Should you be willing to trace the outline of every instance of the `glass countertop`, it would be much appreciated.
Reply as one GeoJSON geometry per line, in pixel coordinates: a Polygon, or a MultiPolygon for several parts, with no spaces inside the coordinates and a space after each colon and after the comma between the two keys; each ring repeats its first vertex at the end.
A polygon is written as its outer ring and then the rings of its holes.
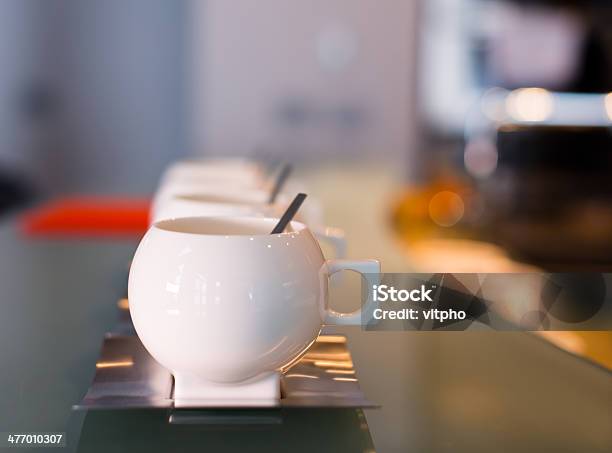
{"type": "Polygon", "coordinates": [[[0,431],[67,431],[67,451],[370,451],[389,452],[426,451],[576,451],[603,452],[612,450],[612,374],[561,350],[529,333],[478,330],[462,332],[367,332],[357,328],[342,328],[337,331],[346,335],[362,388],[368,398],[382,407],[378,409],[295,410],[279,413],[283,422],[252,426],[168,425],[165,410],[140,410],[73,412],[71,407],[80,401],[91,382],[104,333],[117,322],[117,300],[125,294],[128,264],[137,243],[133,241],[21,239],[13,219],[0,223],[0,310],[0,431]]]}

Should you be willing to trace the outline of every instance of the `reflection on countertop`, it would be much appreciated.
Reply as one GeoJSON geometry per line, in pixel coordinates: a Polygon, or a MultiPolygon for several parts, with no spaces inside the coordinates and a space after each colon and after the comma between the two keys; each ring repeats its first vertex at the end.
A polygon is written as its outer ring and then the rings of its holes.
{"type": "MultiPolygon", "coordinates": [[[[607,348],[600,349],[610,338],[607,332],[571,333],[545,332],[546,341],[538,341],[540,337],[520,332],[494,332],[485,328],[462,332],[367,332],[346,328],[338,330],[347,334],[362,386],[368,397],[382,406],[381,410],[367,410],[366,414],[376,447],[381,451],[435,451],[449,449],[456,451],[489,451],[498,449],[501,443],[509,451],[607,451],[612,445],[612,414],[611,373],[573,355],[578,352],[605,365],[609,359],[607,348]],[[573,352],[568,354],[558,348],[573,352]]],[[[381,260],[382,272],[538,272],[539,267],[518,261],[500,246],[471,237],[428,237],[413,241],[401,241],[393,230],[390,214],[399,194],[403,193],[402,176],[396,169],[372,162],[361,166],[333,165],[305,172],[303,176],[323,203],[328,224],[344,228],[347,237],[349,258],[374,257],[381,260]]],[[[331,288],[339,297],[331,297],[332,302],[344,310],[352,306],[356,293],[349,283],[358,285],[359,281],[347,275],[345,288],[331,288]]]]}

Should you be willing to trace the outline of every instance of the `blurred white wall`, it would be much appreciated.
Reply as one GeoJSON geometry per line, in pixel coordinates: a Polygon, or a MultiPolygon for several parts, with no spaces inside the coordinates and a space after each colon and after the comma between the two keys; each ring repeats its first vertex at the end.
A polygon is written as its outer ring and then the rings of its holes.
{"type": "Polygon", "coordinates": [[[189,6],[187,0],[0,0],[0,158],[0,164],[23,170],[43,193],[74,192],[148,192],[154,189],[159,174],[168,162],[187,153],[187,94],[185,58],[189,42],[189,6]]]}
{"type": "Polygon", "coordinates": [[[70,175],[70,188],[94,192],[138,192],[154,190],[160,172],[168,162],[186,153],[185,110],[185,48],[188,43],[186,2],[161,0],[106,0],[102,1],[62,0],[49,6],[49,20],[53,21],[55,45],[59,64],[54,65],[53,83],[58,87],[62,101],[61,111],[64,135],[56,153],[62,159],[64,175],[70,175]]]}
{"type": "Polygon", "coordinates": [[[23,122],[23,113],[19,108],[20,101],[28,83],[39,72],[38,61],[38,52],[40,36],[36,11],[36,7],[34,3],[21,0],[0,0],[0,160],[0,165],[4,167],[22,168],[27,166],[26,150],[28,146],[28,127],[23,122]]]}
{"type": "Polygon", "coordinates": [[[414,132],[414,59],[417,0],[388,0],[377,3],[365,0],[252,1],[244,0],[0,0],[0,161],[23,169],[46,193],[71,192],[145,192],[153,189],[165,164],[194,150],[206,154],[247,154],[259,148],[288,153],[301,159],[329,156],[386,156],[394,163],[406,158],[414,132]]]}
{"type": "Polygon", "coordinates": [[[391,159],[404,159],[410,147],[410,139],[413,134],[414,58],[417,1],[395,0],[376,2],[365,0],[314,0],[302,1],[264,0],[210,0],[206,2],[194,2],[194,112],[193,124],[196,147],[200,153],[216,154],[231,153],[248,154],[257,150],[286,152],[301,158],[328,156],[387,156],[391,159]]]}

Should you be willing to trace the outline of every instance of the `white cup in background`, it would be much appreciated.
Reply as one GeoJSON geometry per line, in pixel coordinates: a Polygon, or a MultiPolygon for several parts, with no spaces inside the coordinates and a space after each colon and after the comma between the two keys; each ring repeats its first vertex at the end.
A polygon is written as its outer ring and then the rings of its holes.
{"type": "Polygon", "coordinates": [[[231,185],[235,187],[254,188],[261,188],[266,184],[267,178],[266,174],[261,166],[253,162],[238,160],[209,160],[201,161],[196,160],[192,161],[180,161],[173,164],[164,172],[160,181],[160,185],[176,182],[188,182],[205,184],[210,185],[231,185]]]}

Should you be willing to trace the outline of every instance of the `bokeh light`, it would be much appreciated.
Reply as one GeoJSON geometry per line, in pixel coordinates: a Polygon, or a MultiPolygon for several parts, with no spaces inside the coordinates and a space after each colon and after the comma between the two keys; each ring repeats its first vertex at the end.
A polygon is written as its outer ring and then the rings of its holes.
{"type": "Polygon", "coordinates": [[[506,109],[509,116],[518,121],[527,122],[539,122],[548,119],[552,114],[554,107],[554,100],[552,94],[547,90],[540,88],[522,88],[511,92],[506,99],[506,109]]]}
{"type": "Polygon", "coordinates": [[[440,226],[449,227],[454,225],[461,220],[465,211],[465,205],[462,198],[457,193],[450,191],[442,191],[435,194],[431,199],[429,203],[429,215],[434,222],[440,226]]]}

